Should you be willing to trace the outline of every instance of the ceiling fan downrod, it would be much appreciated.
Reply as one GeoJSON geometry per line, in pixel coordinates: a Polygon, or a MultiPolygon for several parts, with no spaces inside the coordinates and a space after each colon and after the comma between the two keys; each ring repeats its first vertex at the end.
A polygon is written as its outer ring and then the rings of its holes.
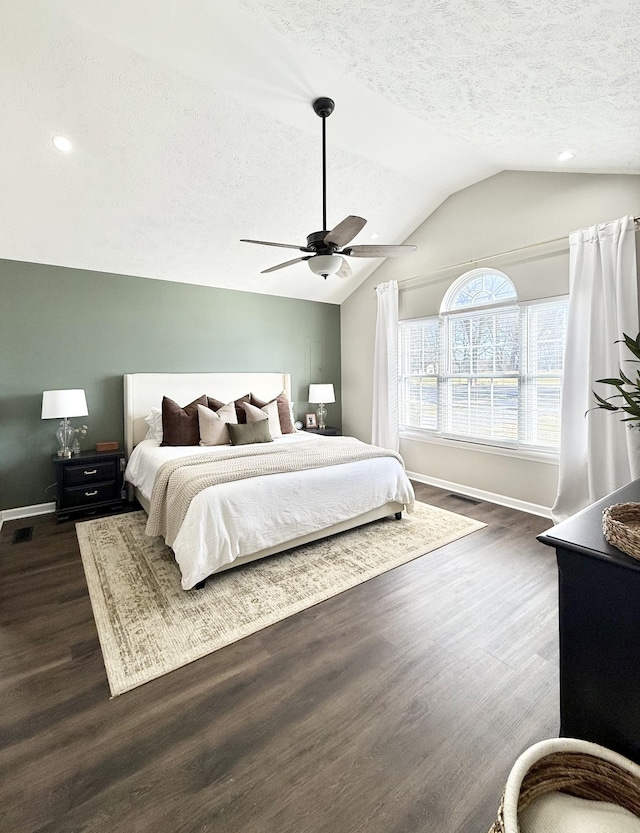
{"type": "Polygon", "coordinates": [[[327,231],[327,211],[326,188],[326,118],[331,115],[335,108],[335,104],[333,100],[327,97],[319,97],[313,101],[313,107],[314,111],[322,120],[322,161],[323,183],[323,214],[322,229],[327,231]]]}

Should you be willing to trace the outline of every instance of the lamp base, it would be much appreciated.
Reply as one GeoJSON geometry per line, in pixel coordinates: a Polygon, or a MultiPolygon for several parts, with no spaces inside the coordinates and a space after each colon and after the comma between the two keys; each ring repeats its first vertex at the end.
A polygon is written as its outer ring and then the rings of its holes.
{"type": "Polygon", "coordinates": [[[326,429],[326,422],[327,410],[322,402],[317,409],[317,416],[318,428],[322,430],[326,429]]]}
{"type": "Polygon", "coordinates": [[[67,458],[71,457],[71,444],[74,436],[74,432],[68,418],[65,417],[60,421],[56,435],[58,441],[61,445],[56,455],[60,458],[67,458]]]}

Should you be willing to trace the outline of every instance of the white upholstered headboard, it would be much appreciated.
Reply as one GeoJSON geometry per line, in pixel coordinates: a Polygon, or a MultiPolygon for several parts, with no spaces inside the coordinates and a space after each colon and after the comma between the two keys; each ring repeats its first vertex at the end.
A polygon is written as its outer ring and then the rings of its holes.
{"type": "Polygon", "coordinates": [[[161,407],[163,396],[167,396],[182,406],[205,394],[227,403],[250,393],[261,399],[271,400],[284,390],[291,400],[291,378],[289,373],[249,373],[144,373],[128,374],[124,376],[124,408],[125,450],[128,458],[136,444],[145,438],[148,428],[145,419],[153,407],[161,407]]]}

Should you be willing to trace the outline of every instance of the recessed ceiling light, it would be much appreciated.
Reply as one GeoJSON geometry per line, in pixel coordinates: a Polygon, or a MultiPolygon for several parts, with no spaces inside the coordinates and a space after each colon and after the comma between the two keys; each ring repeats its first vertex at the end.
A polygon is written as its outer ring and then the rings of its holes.
{"type": "Polygon", "coordinates": [[[558,161],[567,161],[575,157],[575,151],[570,150],[566,150],[558,153],[558,161]]]}
{"type": "Polygon", "coordinates": [[[373,240],[378,239],[379,235],[377,232],[375,232],[370,235],[370,239],[373,240]]]}
{"type": "Polygon", "coordinates": [[[55,135],[52,139],[54,146],[60,151],[65,153],[70,152],[73,148],[72,144],[68,138],[64,136],[60,135],[55,135]]]}

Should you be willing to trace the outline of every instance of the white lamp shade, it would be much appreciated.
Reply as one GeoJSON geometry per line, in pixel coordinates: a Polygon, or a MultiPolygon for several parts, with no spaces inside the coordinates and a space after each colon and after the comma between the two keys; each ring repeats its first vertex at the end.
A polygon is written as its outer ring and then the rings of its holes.
{"type": "Polygon", "coordinates": [[[343,265],[343,259],[338,255],[317,255],[311,257],[308,262],[309,268],[316,274],[324,276],[337,273],[343,265]]]}
{"type": "Polygon", "coordinates": [[[310,384],[309,389],[309,396],[308,401],[312,404],[318,404],[335,403],[335,397],[333,384],[310,384]]]}
{"type": "Polygon", "coordinates": [[[52,390],[43,392],[41,418],[44,419],[87,416],[88,411],[84,389],[71,389],[69,390],[52,390]]]}

